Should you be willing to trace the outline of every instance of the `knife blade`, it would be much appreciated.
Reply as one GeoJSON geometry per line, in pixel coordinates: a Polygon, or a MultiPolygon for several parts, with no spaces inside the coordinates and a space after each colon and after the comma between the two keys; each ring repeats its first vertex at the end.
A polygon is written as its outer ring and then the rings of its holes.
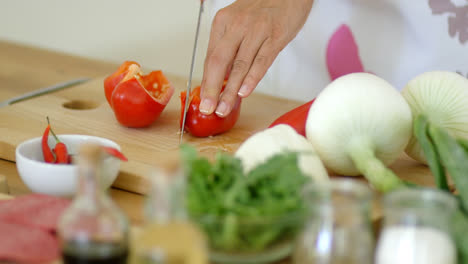
{"type": "Polygon", "coordinates": [[[47,87],[34,91],[15,97],[8,99],[4,101],[0,102],[0,108],[28,99],[41,95],[49,93],[66,88],[85,82],[89,80],[91,78],[79,78],[71,80],[70,80],[47,87]]]}
{"type": "Polygon", "coordinates": [[[191,90],[191,84],[196,54],[198,40],[201,18],[203,11],[203,6],[204,0],[201,0],[199,10],[197,24],[196,28],[195,39],[192,54],[191,64],[190,68],[189,77],[186,90],[186,98],[185,102],[183,118],[182,125],[180,129],[180,134],[179,145],[183,140],[183,139],[185,128],[186,119],[188,110],[190,94],[191,90]]]}

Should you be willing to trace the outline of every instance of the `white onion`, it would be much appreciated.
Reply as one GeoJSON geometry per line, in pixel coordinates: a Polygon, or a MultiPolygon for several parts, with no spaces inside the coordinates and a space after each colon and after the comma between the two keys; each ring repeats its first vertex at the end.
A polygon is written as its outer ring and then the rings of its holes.
{"type": "Polygon", "coordinates": [[[412,126],[412,116],[409,106],[400,93],[391,85],[383,79],[368,73],[353,73],[341,77],[333,81],[319,94],[309,112],[306,124],[306,135],[313,145],[326,167],[338,174],[352,176],[363,174],[377,189],[384,191],[394,188],[402,183],[399,178],[385,166],[395,161],[403,152],[411,136],[412,126]]]}
{"type": "MultiPolygon", "coordinates": [[[[454,72],[440,71],[435,71],[431,72],[427,72],[417,76],[408,83],[402,91],[403,96],[409,104],[414,117],[416,117],[421,114],[425,116],[431,124],[444,128],[453,136],[457,138],[459,137],[468,138],[468,79],[454,72]]],[[[416,160],[426,163],[426,160],[417,140],[413,135],[406,149],[407,154],[416,160]]]]}

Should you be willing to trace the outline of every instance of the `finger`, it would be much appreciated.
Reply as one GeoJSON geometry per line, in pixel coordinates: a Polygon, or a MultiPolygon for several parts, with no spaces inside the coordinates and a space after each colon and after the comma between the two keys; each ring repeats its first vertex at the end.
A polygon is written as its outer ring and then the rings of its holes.
{"type": "Polygon", "coordinates": [[[244,98],[250,95],[255,88],[266,73],[268,69],[272,64],[275,58],[276,58],[280,51],[274,44],[271,38],[267,38],[263,43],[261,47],[256,55],[254,60],[239,90],[239,96],[244,98]]]}
{"type": "Polygon", "coordinates": [[[207,65],[208,59],[211,55],[212,54],[214,49],[222,38],[225,32],[226,28],[226,15],[224,15],[223,9],[222,9],[217,12],[217,13],[212,23],[207,50],[204,63],[204,67],[202,79],[201,87],[204,87],[205,85],[207,74],[207,65]]]}
{"type": "MultiPolygon", "coordinates": [[[[216,114],[221,117],[227,116],[231,111],[239,95],[238,96],[239,89],[253,62],[255,57],[266,38],[266,34],[253,36],[251,33],[250,36],[245,38],[242,42],[236,56],[231,65],[230,74],[228,81],[220,99],[220,102],[216,110],[216,114]]],[[[256,30],[252,32],[266,32],[263,30],[256,30]]]]}
{"type": "Polygon", "coordinates": [[[210,56],[206,58],[206,65],[204,74],[205,78],[204,82],[202,82],[202,92],[201,96],[202,100],[199,108],[202,113],[207,115],[213,113],[217,107],[219,95],[223,84],[225,75],[229,66],[234,58],[236,54],[243,36],[233,31],[225,34],[214,48],[210,56]]]}
{"type": "MultiPolygon", "coordinates": [[[[224,10],[222,9],[217,12],[217,13],[213,20],[209,37],[209,39],[206,56],[210,56],[214,49],[217,45],[224,35],[226,30],[226,26],[228,23],[228,18],[229,14],[224,10]]],[[[205,63],[206,65],[206,60],[205,63]]]]}

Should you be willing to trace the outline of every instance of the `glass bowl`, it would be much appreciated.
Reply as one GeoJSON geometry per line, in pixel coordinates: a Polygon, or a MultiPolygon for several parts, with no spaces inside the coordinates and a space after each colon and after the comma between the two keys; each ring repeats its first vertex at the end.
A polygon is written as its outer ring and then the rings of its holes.
{"type": "Polygon", "coordinates": [[[212,262],[224,264],[253,264],[270,263],[278,261],[287,257],[292,253],[293,245],[297,235],[301,232],[306,220],[305,214],[301,213],[291,213],[286,215],[270,217],[264,216],[240,216],[233,213],[229,213],[224,215],[215,215],[191,216],[191,221],[197,225],[205,234],[209,248],[209,254],[212,262]]]}

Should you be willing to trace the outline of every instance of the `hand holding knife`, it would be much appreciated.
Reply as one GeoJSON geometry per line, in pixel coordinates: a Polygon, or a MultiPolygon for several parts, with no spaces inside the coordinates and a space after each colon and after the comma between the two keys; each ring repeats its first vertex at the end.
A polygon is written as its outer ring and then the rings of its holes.
{"type": "Polygon", "coordinates": [[[201,18],[203,10],[203,6],[204,0],[200,0],[200,6],[198,16],[197,24],[196,28],[195,39],[193,48],[191,64],[190,68],[189,77],[186,90],[186,98],[185,102],[183,118],[182,125],[180,129],[180,135],[179,144],[182,142],[185,128],[186,118],[190,99],[191,85],[192,78],[195,59],[196,52],[197,48],[198,39],[200,26],[201,18]]]}

